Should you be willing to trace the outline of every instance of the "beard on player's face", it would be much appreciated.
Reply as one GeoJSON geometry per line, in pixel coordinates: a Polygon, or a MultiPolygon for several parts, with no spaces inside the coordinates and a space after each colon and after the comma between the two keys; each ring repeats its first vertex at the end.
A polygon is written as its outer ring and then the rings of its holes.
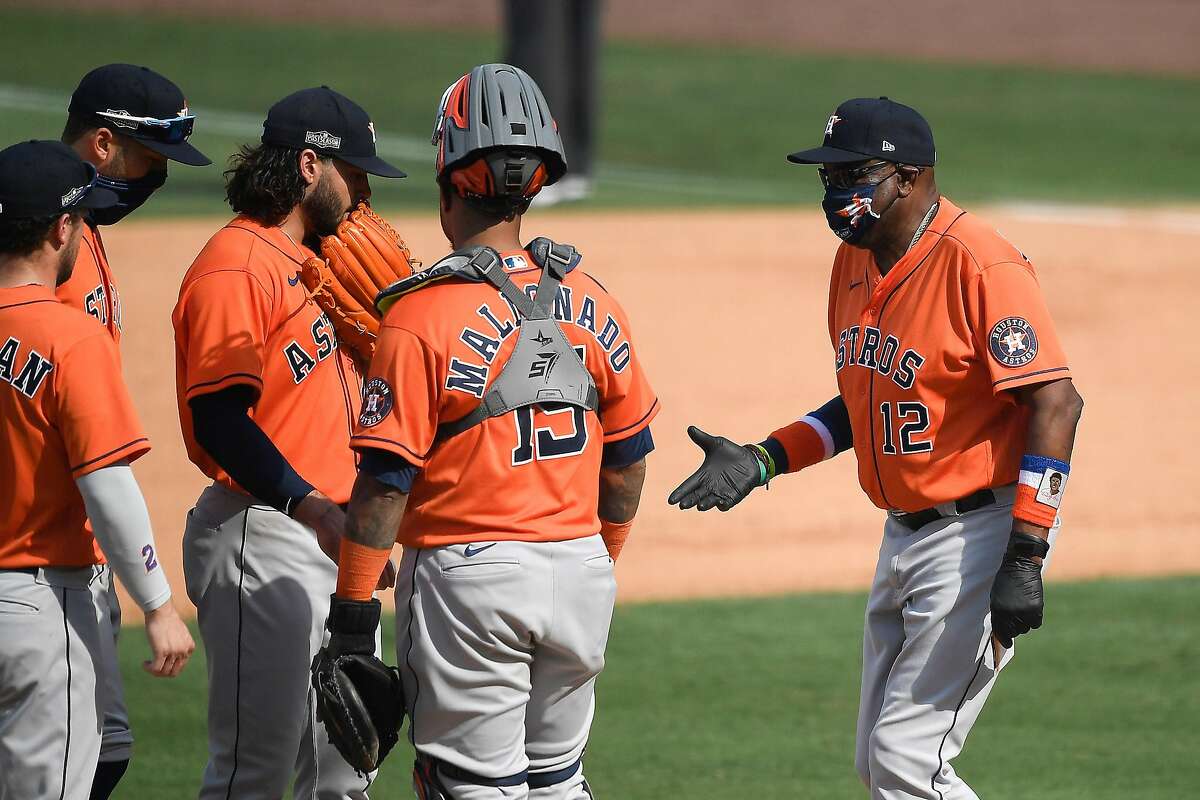
{"type": "Polygon", "coordinates": [[[351,207],[335,188],[330,174],[323,171],[311,193],[303,202],[303,210],[308,223],[310,236],[319,238],[336,234],[338,225],[347,217],[351,207]]]}
{"type": "Polygon", "coordinates": [[[78,218],[73,218],[69,241],[59,250],[59,259],[55,287],[60,286],[67,282],[72,275],[78,252],[82,230],[80,226],[84,223],[78,218]]]}

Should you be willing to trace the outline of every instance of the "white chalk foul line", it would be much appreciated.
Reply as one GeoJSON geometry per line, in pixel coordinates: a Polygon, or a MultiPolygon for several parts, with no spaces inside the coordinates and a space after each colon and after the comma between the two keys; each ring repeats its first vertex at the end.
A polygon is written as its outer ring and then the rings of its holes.
{"type": "Polygon", "coordinates": [[[1138,228],[1180,233],[1200,234],[1200,208],[1193,210],[1154,207],[1130,208],[1031,202],[1005,203],[990,206],[995,210],[1024,222],[1051,224],[1064,224],[1108,228],[1138,228]]]}
{"type": "MultiPolygon", "coordinates": [[[[604,162],[597,168],[599,180],[632,190],[647,193],[665,192],[728,200],[772,202],[780,200],[780,187],[772,183],[689,174],[680,172],[604,162]]],[[[192,108],[203,131],[251,141],[261,135],[262,117],[254,114],[200,106],[192,108]]],[[[64,115],[70,99],[69,95],[50,90],[0,83],[0,108],[40,113],[64,115]]],[[[382,157],[432,167],[434,151],[427,140],[416,137],[381,133],[377,140],[377,150],[382,157]]]]}

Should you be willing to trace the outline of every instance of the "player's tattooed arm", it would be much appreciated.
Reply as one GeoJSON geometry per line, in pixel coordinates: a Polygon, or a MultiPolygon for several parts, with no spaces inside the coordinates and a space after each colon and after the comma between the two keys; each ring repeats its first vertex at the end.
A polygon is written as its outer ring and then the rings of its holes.
{"type": "Polygon", "coordinates": [[[360,472],[354,485],[347,513],[346,536],[351,542],[377,549],[390,549],[396,541],[396,534],[407,504],[408,494],[396,487],[387,484],[364,472],[360,472]]]}
{"type": "Polygon", "coordinates": [[[598,514],[602,520],[615,523],[624,523],[632,520],[638,509],[646,472],[646,462],[643,458],[633,463],[620,467],[602,467],[600,471],[600,484],[598,514]]]}
{"type": "MultiPolygon", "coordinates": [[[[1029,420],[1025,452],[1070,463],[1076,431],[1083,410],[1083,401],[1070,378],[1019,388],[1014,390],[1021,405],[1029,409],[1029,420]]],[[[1031,534],[1043,539],[1048,537],[1048,529],[1020,519],[1014,521],[1014,531],[1031,534]]]]}

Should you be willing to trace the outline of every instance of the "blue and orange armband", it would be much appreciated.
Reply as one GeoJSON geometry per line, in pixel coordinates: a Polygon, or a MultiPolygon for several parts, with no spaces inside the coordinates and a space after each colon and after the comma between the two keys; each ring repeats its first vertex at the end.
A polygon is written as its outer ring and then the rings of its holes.
{"type": "Polygon", "coordinates": [[[1070,463],[1049,457],[1027,454],[1022,458],[1013,513],[1014,518],[1045,528],[1051,528],[1055,521],[1070,471],[1070,463]]]}

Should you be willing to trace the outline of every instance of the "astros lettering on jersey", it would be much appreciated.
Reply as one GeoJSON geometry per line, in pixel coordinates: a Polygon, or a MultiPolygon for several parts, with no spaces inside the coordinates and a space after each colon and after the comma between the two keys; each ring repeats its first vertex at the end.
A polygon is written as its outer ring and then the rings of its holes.
{"type": "Polygon", "coordinates": [[[123,460],[133,461],[151,449],[121,377],[116,348],[110,336],[85,315],[61,303],[50,288],[36,285],[0,289],[0,464],[5,470],[5,480],[0,482],[0,569],[43,566],[78,567],[105,562],[88,524],[84,503],[74,480],[123,460]]]}
{"type": "Polygon", "coordinates": [[[936,217],[918,242],[881,278],[870,251],[842,244],[835,258],[830,288],[829,332],[835,352],[839,391],[849,411],[862,488],[878,507],[912,512],[965,496],[976,489],[1012,483],[1024,451],[1027,413],[1007,390],[1071,375],[1031,262],[987,226],[943,197],[936,217]]]}
{"type": "MultiPolygon", "coordinates": [[[[597,414],[573,407],[527,407],[490,419],[433,447],[438,424],[459,419],[474,409],[513,351],[520,316],[491,285],[463,282],[438,284],[400,298],[386,313],[366,385],[362,410],[351,446],[391,451],[423,470],[415,480],[397,538],[402,545],[426,548],[481,540],[562,541],[597,533],[598,479],[603,445],[633,436],[648,426],[660,407],[637,360],[625,312],[600,284],[578,268],[561,283],[553,313],[594,379],[601,402],[597,414]],[[453,487],[476,487],[468,491],[449,491],[453,487]]],[[[526,251],[503,253],[505,267],[516,284],[532,296],[541,273],[526,251]]]]}
{"type": "Polygon", "coordinates": [[[331,323],[311,299],[299,278],[300,264],[314,253],[295,243],[278,227],[264,227],[241,215],[212,237],[185,276],[172,320],[176,333],[176,384],[181,426],[190,459],[207,475],[226,487],[241,490],[195,441],[189,399],[236,385],[250,386],[260,395],[248,413],[297,472],[336,503],[348,502],[355,474],[355,456],[347,446],[359,398],[352,362],[339,350],[331,323]],[[330,395],[344,399],[338,408],[327,408],[330,395]]]}
{"type": "Polygon", "coordinates": [[[62,302],[91,316],[107,329],[115,344],[119,346],[123,328],[121,301],[114,282],[111,269],[98,230],[90,223],[85,223],[73,271],[71,277],[54,291],[62,302]]]}

